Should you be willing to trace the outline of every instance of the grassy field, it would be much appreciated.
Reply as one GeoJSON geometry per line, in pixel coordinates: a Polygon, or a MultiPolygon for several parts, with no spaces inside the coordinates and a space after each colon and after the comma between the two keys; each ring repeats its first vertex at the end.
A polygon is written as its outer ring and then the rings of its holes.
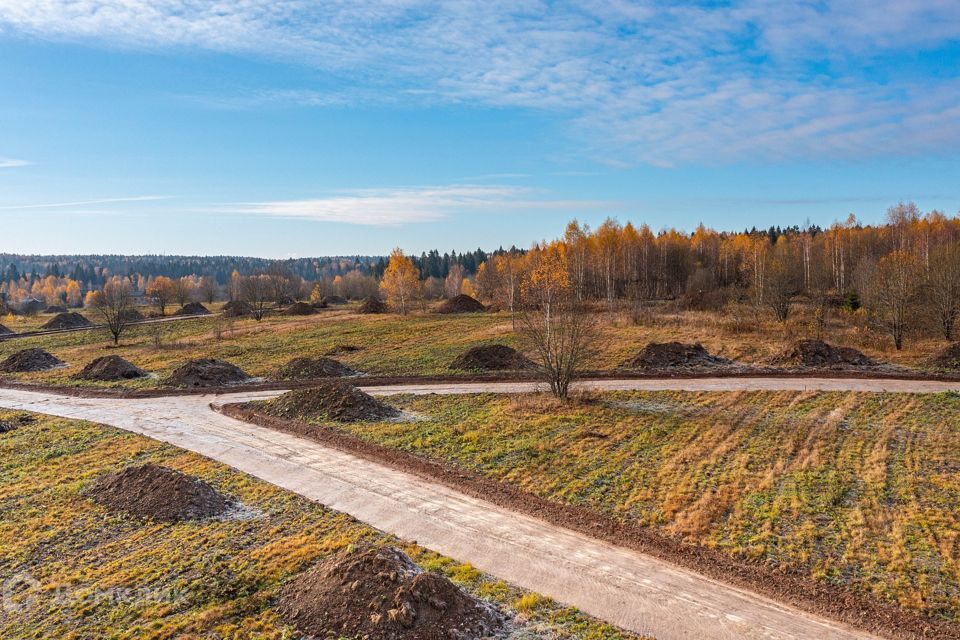
{"type": "MultiPolygon", "coordinates": [[[[27,347],[42,347],[69,363],[69,367],[49,372],[16,375],[22,379],[77,385],[70,377],[96,356],[118,354],[159,377],[123,384],[130,387],[155,387],[161,378],[186,359],[212,356],[232,361],[252,375],[268,377],[294,356],[322,355],[335,346],[349,343],[362,349],[337,358],[360,371],[380,375],[448,375],[459,373],[448,368],[452,360],[471,345],[499,342],[522,347],[508,313],[447,315],[419,314],[408,316],[355,314],[352,307],[331,308],[311,317],[271,316],[259,323],[251,319],[226,320],[210,317],[150,326],[131,327],[115,349],[105,331],[71,333],[0,342],[0,358],[27,347]]],[[[621,313],[598,314],[599,339],[584,367],[599,370],[613,370],[651,341],[701,342],[713,353],[746,363],[762,363],[785,348],[793,339],[810,336],[800,320],[784,329],[778,325],[742,326],[729,318],[706,312],[650,313],[635,316],[621,313]]],[[[909,366],[920,366],[944,344],[935,339],[909,341],[907,350],[895,353],[880,336],[838,324],[827,337],[839,344],[858,347],[879,360],[909,366]]]]}
{"type": "Polygon", "coordinates": [[[689,541],[838,584],[944,619],[960,621],[960,394],[916,395],[836,393],[653,393],[625,392],[598,396],[566,407],[539,396],[395,396],[390,402],[420,416],[417,421],[337,425],[365,439],[447,462],[513,484],[547,499],[591,507],[616,517],[653,526],[689,541]]]}
{"type": "MultiPolygon", "coordinates": [[[[516,612],[527,623],[514,637],[606,639],[632,637],[541,597],[484,576],[476,569],[387,537],[354,520],[199,456],[138,436],[93,424],[37,416],[35,421],[0,436],[0,583],[9,588],[17,581],[31,587],[7,601],[18,609],[0,609],[0,638],[234,638],[285,639],[295,637],[272,607],[279,585],[314,562],[358,541],[399,544],[422,566],[443,573],[472,592],[516,612]],[[172,525],[146,522],[107,512],[84,496],[93,479],[132,463],[154,462],[201,477],[225,493],[240,499],[250,512],[243,517],[172,525]]],[[[0,419],[14,420],[27,414],[0,411],[0,419]]]]}

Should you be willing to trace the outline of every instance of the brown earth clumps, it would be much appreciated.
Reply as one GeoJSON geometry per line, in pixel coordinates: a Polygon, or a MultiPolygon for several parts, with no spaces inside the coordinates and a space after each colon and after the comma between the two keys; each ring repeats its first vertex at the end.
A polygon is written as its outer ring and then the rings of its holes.
{"type": "Polygon", "coordinates": [[[861,352],[853,348],[845,347],[835,347],[821,340],[805,339],[796,342],[792,347],[770,360],[772,364],[802,367],[862,367],[877,366],[876,362],[861,352]]]}
{"type": "Polygon", "coordinates": [[[491,371],[508,370],[518,370],[531,368],[534,364],[521,353],[506,345],[494,344],[476,346],[471,348],[459,356],[451,363],[450,368],[454,369],[491,371]]]}
{"type": "Polygon", "coordinates": [[[382,314],[388,312],[388,307],[383,301],[376,297],[372,296],[365,299],[358,309],[358,313],[365,314],[382,314]]]}
{"type": "Polygon", "coordinates": [[[13,424],[14,423],[4,421],[0,421],[0,434],[11,432],[17,429],[17,425],[13,424]]]}
{"type": "Polygon", "coordinates": [[[310,304],[301,301],[293,304],[286,308],[282,313],[289,316],[302,316],[315,314],[316,312],[315,308],[310,304]]]}
{"type": "Polygon", "coordinates": [[[331,358],[325,357],[314,358],[304,357],[298,357],[292,359],[277,372],[276,377],[281,380],[295,380],[334,377],[344,377],[356,375],[356,371],[331,358]]]}
{"type": "Polygon", "coordinates": [[[58,314],[42,325],[41,329],[70,329],[91,327],[92,323],[88,319],[76,312],[64,312],[58,314]]]}
{"type": "Polygon", "coordinates": [[[13,373],[32,372],[43,371],[56,368],[64,365],[65,363],[49,353],[39,348],[32,348],[19,351],[11,355],[2,362],[0,362],[0,372],[13,373]]]}
{"type": "Polygon", "coordinates": [[[350,384],[340,381],[324,381],[313,387],[291,391],[263,404],[268,413],[284,418],[305,420],[316,419],[340,422],[374,421],[396,417],[401,414],[398,410],[380,401],[350,384]]]}
{"type": "Polygon", "coordinates": [[[449,314],[460,313],[469,313],[484,312],[486,309],[483,304],[470,296],[465,294],[461,294],[453,298],[447,300],[438,307],[437,313],[449,314]]]}
{"type": "Polygon", "coordinates": [[[342,296],[334,295],[330,295],[332,296],[327,296],[322,299],[322,303],[326,305],[340,305],[347,304],[348,300],[342,296]]]}
{"type": "Polygon", "coordinates": [[[226,303],[222,309],[223,315],[227,317],[239,317],[249,315],[253,312],[253,308],[247,303],[243,301],[235,300],[226,303]]]}
{"type": "Polygon", "coordinates": [[[116,354],[97,358],[87,364],[81,372],[77,373],[74,377],[78,379],[97,381],[112,381],[127,380],[147,377],[148,373],[116,354]]]}
{"type": "Polygon", "coordinates": [[[0,325],[0,336],[8,336],[13,335],[16,333],[5,326],[1,324],[0,325]]]}
{"type": "Polygon", "coordinates": [[[131,323],[134,322],[140,322],[146,319],[141,312],[136,309],[131,308],[122,312],[121,316],[125,322],[131,323]]]}
{"type": "Polygon", "coordinates": [[[472,640],[503,637],[507,619],[492,605],[472,597],[443,576],[423,571],[403,551],[390,547],[365,546],[343,551],[321,562],[283,587],[280,593],[278,609],[282,617],[302,634],[312,637],[356,637],[397,640],[472,640]]]}
{"type": "Polygon", "coordinates": [[[165,385],[177,387],[214,387],[241,383],[248,381],[251,377],[238,367],[228,362],[210,358],[189,360],[174,370],[165,381],[165,385]]]}
{"type": "Polygon", "coordinates": [[[175,316],[187,316],[210,315],[211,313],[204,305],[198,302],[191,302],[182,307],[173,314],[175,316]]]}
{"type": "Polygon", "coordinates": [[[333,347],[327,351],[325,355],[330,356],[340,355],[350,353],[354,353],[360,351],[362,348],[355,345],[347,344],[338,344],[333,347]]]}
{"type": "Polygon", "coordinates": [[[656,343],[651,342],[636,356],[625,362],[623,366],[627,368],[658,369],[685,367],[710,367],[728,365],[733,364],[730,360],[710,354],[701,344],[686,344],[678,342],[656,343]]]}
{"type": "Polygon", "coordinates": [[[929,360],[929,364],[937,368],[950,369],[960,369],[960,342],[955,342],[946,347],[929,360]]]}
{"type": "Polygon", "coordinates": [[[175,470],[151,464],[130,467],[118,473],[99,478],[90,492],[90,497],[98,504],[111,510],[120,511],[136,517],[168,522],[203,519],[222,515],[231,505],[230,501],[202,480],[175,470]]]}

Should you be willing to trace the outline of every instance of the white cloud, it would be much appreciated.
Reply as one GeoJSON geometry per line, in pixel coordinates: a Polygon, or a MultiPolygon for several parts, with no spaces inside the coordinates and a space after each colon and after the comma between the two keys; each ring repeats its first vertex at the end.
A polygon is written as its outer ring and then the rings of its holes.
{"type": "Polygon", "coordinates": [[[960,83],[948,74],[914,74],[889,62],[960,40],[960,4],[954,0],[801,0],[794,2],[736,0],[716,6],[655,0],[590,3],[502,0],[479,3],[415,0],[336,0],[329,2],[250,0],[234,3],[206,3],[183,0],[0,0],[0,31],[12,30],[38,37],[134,48],[189,47],[276,59],[318,67],[338,81],[334,92],[308,87],[250,91],[247,95],[202,97],[209,104],[245,109],[279,102],[316,106],[389,101],[462,103],[547,110],[570,123],[569,132],[589,152],[615,163],[668,165],[690,162],[726,162],[746,159],[845,158],[945,150],[960,143],[960,124],[955,105],[960,83]],[[864,71],[868,66],[885,70],[875,77],[864,71]]]}
{"type": "Polygon", "coordinates": [[[0,206],[0,211],[5,210],[24,210],[37,209],[60,208],[67,208],[99,204],[109,204],[139,202],[150,202],[171,199],[171,196],[167,196],[145,195],[141,196],[109,198],[91,200],[33,204],[27,204],[0,206]]]}
{"type": "Polygon", "coordinates": [[[33,164],[33,163],[29,161],[16,159],[0,158],[0,169],[7,168],[13,168],[25,166],[33,164]]]}
{"type": "Polygon", "coordinates": [[[538,211],[594,210],[613,205],[605,202],[581,200],[539,199],[528,189],[502,186],[453,185],[392,189],[371,189],[333,195],[324,198],[233,204],[217,208],[213,212],[227,214],[244,214],[374,226],[397,226],[410,223],[434,222],[457,214],[538,211]]]}

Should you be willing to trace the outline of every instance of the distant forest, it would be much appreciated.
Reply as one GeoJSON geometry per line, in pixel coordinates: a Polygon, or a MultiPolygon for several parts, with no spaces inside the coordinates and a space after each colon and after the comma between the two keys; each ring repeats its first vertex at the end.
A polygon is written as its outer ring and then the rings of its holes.
{"type": "MultiPolygon", "coordinates": [[[[338,256],[274,260],[270,259],[232,256],[163,256],[159,255],[137,256],[109,255],[27,255],[0,253],[0,282],[25,283],[28,288],[36,282],[51,276],[73,280],[79,283],[84,291],[100,288],[111,276],[141,276],[146,279],[164,276],[174,279],[195,275],[212,276],[221,287],[228,282],[234,272],[244,275],[265,272],[281,265],[286,271],[307,281],[329,280],[354,272],[380,279],[388,263],[388,256],[338,256]]],[[[480,265],[492,255],[506,253],[502,248],[488,253],[482,249],[460,253],[453,251],[441,254],[437,249],[411,258],[424,277],[446,278],[452,267],[457,266],[467,275],[474,275],[480,265]]]]}

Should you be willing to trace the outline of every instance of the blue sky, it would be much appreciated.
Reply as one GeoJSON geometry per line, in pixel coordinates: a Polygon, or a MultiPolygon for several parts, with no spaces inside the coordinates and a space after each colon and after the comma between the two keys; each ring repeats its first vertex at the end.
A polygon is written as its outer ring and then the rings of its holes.
{"type": "Polygon", "coordinates": [[[956,215],[960,200],[960,4],[952,0],[668,2],[459,2],[375,1],[210,3],[173,0],[0,0],[0,252],[237,254],[273,257],[387,252],[396,244],[411,252],[519,245],[557,236],[571,217],[595,225],[605,218],[692,230],[700,221],[720,229],[830,222],[853,213],[867,222],[882,220],[885,209],[901,199],[956,215]]]}

